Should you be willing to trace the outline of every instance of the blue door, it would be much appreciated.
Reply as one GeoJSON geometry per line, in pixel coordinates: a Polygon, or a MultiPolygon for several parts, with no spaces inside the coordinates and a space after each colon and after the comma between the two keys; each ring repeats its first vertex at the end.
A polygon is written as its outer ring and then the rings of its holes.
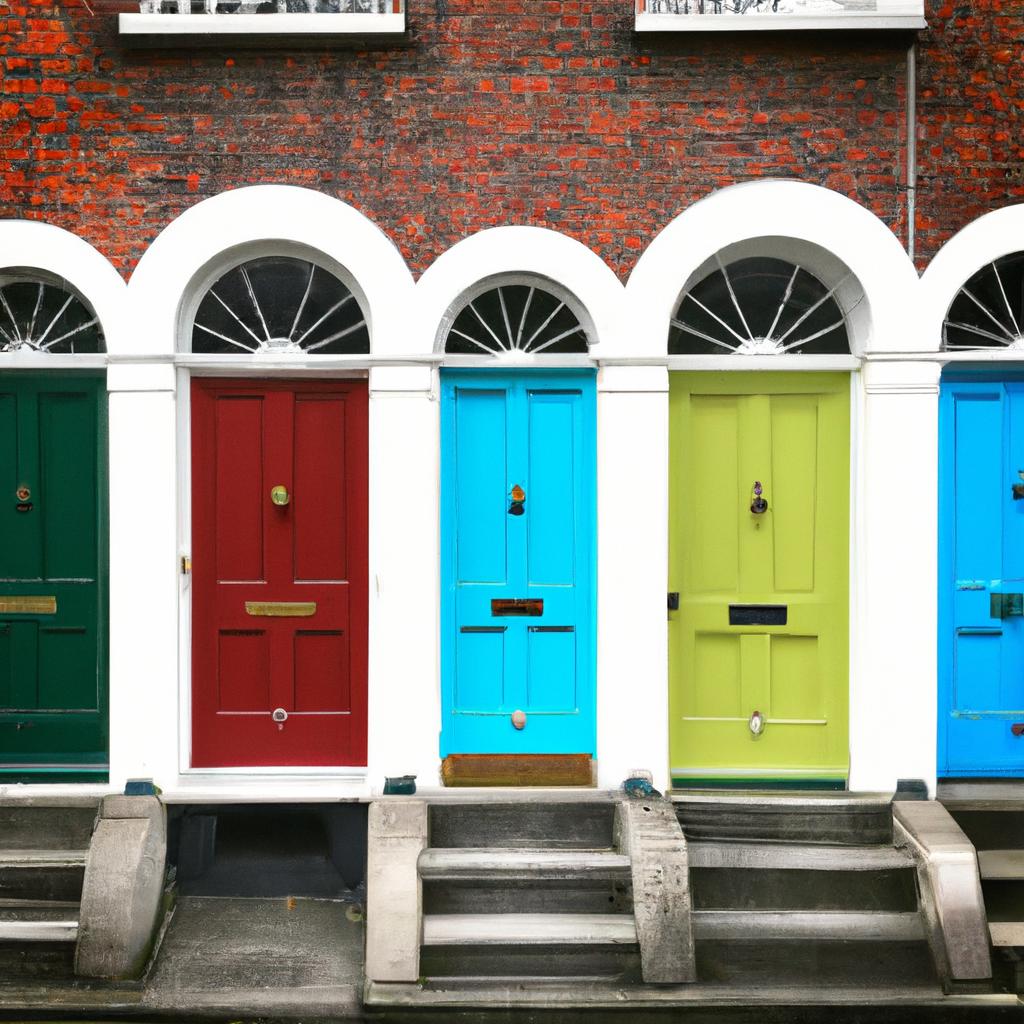
{"type": "Polygon", "coordinates": [[[1024,775],[1024,381],[974,379],[943,382],[940,407],[940,617],[939,774],[946,776],[995,776],[1024,775]]]}
{"type": "Polygon", "coordinates": [[[592,371],[527,371],[520,373],[442,370],[442,712],[441,755],[468,753],[595,753],[595,383],[592,371]]]}

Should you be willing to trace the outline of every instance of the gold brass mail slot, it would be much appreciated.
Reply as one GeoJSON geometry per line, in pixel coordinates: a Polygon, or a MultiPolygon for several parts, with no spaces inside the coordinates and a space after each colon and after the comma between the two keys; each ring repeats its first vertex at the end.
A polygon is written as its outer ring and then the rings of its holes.
{"type": "Polygon", "coordinates": [[[491,599],[491,612],[492,616],[535,617],[543,615],[543,599],[491,599]]]}
{"type": "Polygon", "coordinates": [[[0,596],[0,614],[39,614],[52,615],[57,613],[57,601],[55,596],[0,596]]]}
{"type": "Polygon", "coordinates": [[[317,608],[317,602],[258,602],[246,601],[245,606],[246,613],[251,616],[258,617],[310,617],[316,614],[317,608]]]}

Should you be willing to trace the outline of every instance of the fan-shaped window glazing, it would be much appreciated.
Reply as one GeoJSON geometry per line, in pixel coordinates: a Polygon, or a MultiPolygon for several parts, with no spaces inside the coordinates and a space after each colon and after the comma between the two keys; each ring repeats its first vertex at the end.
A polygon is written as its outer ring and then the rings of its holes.
{"type": "Polygon", "coordinates": [[[105,352],[105,345],[102,330],[96,314],[79,296],[62,284],[39,278],[25,277],[14,274],[0,274],[0,352],[28,351],[55,354],[93,354],[105,352]]]}
{"type": "Polygon", "coordinates": [[[1015,252],[988,263],[971,276],[958,292],[950,306],[943,324],[943,348],[947,350],[1009,349],[1024,350],[1024,252],[1015,252]]]}

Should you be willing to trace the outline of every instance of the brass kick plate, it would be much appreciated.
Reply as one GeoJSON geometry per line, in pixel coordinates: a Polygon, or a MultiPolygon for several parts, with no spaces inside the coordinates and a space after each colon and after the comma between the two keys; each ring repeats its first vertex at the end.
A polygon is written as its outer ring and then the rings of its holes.
{"type": "Polygon", "coordinates": [[[246,613],[251,616],[258,617],[310,617],[316,614],[317,608],[317,602],[262,602],[246,601],[245,606],[246,613]]]}
{"type": "Polygon", "coordinates": [[[41,614],[52,615],[57,613],[57,601],[55,596],[0,596],[0,614],[41,614]]]}

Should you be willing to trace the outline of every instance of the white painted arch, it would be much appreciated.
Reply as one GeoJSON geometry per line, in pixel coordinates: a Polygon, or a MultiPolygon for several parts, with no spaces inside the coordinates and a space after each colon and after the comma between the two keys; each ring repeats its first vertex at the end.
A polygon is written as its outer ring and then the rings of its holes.
{"type": "MultiPolygon", "coordinates": [[[[847,313],[853,354],[907,351],[917,337],[912,325],[919,278],[900,241],[877,216],[843,194],[815,185],[786,179],[741,183],[716,191],[679,214],[654,239],[638,261],[626,285],[625,322],[628,351],[615,354],[654,357],[666,355],[669,323],[687,287],[696,281],[717,253],[725,259],[756,255],[774,255],[801,263],[830,289],[852,274],[836,293],[840,305],[847,313]]],[[[736,368],[747,368],[741,360],[736,368]]]]}
{"type": "Polygon", "coordinates": [[[308,258],[339,276],[352,289],[368,320],[372,354],[387,354],[404,350],[404,317],[412,303],[413,278],[398,249],[383,231],[355,208],[329,195],[300,187],[280,185],[254,185],[225,192],[199,202],[170,223],[149,246],[128,283],[129,309],[133,322],[147,327],[132,338],[135,355],[171,355],[182,347],[183,322],[210,285],[229,268],[258,255],[291,255],[308,258]]]}
{"type": "Polygon", "coordinates": [[[526,276],[565,300],[587,332],[591,357],[604,356],[615,347],[623,290],[621,282],[597,254],[577,240],[554,230],[530,226],[504,226],[486,229],[460,241],[437,258],[416,284],[416,313],[409,339],[415,353],[425,355],[443,350],[447,326],[465,303],[485,290],[515,276],[526,276]]]}
{"type": "MultiPolygon", "coordinates": [[[[116,353],[124,348],[129,321],[126,317],[125,282],[106,258],[82,238],[62,228],[40,221],[12,219],[0,221],[0,271],[21,270],[40,273],[62,279],[76,294],[90,305],[99,319],[108,353],[116,353]]],[[[44,354],[9,353],[0,355],[0,367],[27,362],[30,357],[40,366],[59,357],[49,357],[44,354]]]]}
{"type": "MultiPolygon", "coordinates": [[[[992,211],[971,222],[945,243],[934,257],[921,278],[918,325],[918,349],[928,352],[940,352],[942,344],[942,323],[949,308],[958,291],[976,271],[996,259],[1024,249],[1024,203],[992,211]]],[[[981,360],[1003,359],[1020,360],[1021,351],[980,349],[976,357],[981,360]]]]}

